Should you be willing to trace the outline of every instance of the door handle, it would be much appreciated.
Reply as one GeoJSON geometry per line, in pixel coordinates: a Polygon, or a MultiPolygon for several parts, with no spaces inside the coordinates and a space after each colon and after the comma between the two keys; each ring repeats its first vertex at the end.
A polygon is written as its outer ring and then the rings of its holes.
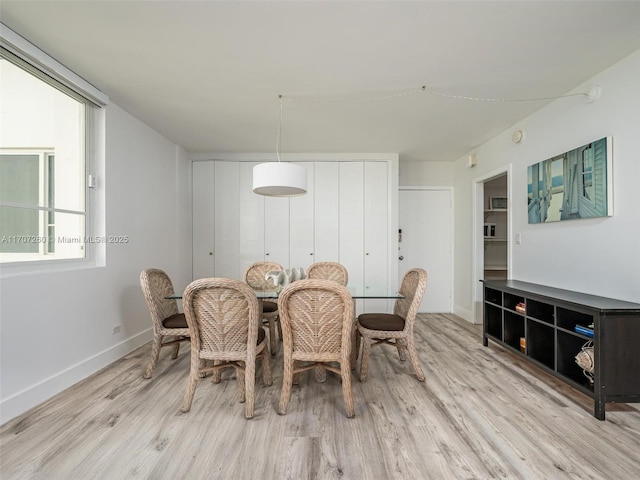
{"type": "Polygon", "coordinates": [[[401,261],[405,258],[402,256],[403,255],[399,256],[399,260],[401,260],[401,261]]]}

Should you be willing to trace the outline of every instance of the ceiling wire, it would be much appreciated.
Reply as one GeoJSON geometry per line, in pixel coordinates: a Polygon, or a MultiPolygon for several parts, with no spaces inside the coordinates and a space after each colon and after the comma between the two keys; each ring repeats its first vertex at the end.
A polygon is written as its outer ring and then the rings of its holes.
{"type": "Polygon", "coordinates": [[[408,90],[399,91],[392,93],[360,97],[353,98],[345,95],[333,96],[289,96],[279,95],[281,106],[283,101],[295,103],[308,103],[329,104],[352,103],[377,101],[425,93],[431,95],[454,99],[475,101],[496,102],[525,102],[555,100],[557,99],[575,96],[585,96],[589,97],[589,93],[582,92],[555,96],[527,98],[498,98],[478,97],[450,94],[429,89],[426,85],[408,90]]]}

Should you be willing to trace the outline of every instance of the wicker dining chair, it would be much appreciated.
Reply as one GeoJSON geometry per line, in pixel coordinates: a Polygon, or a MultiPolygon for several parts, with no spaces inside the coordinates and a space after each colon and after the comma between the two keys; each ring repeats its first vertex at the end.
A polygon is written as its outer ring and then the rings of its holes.
{"type": "MultiPolygon", "coordinates": [[[[267,280],[265,277],[268,272],[282,270],[283,268],[280,264],[273,262],[262,261],[254,263],[247,268],[244,273],[244,281],[255,290],[270,291],[276,291],[276,287],[271,280],[267,280]]],[[[271,355],[275,355],[277,351],[278,345],[276,337],[276,331],[280,332],[280,339],[282,336],[280,326],[278,320],[278,310],[276,301],[264,300],[260,300],[261,312],[262,317],[268,326],[269,336],[269,347],[271,355]]]]}
{"type": "Polygon", "coordinates": [[[348,282],[348,271],[342,264],[334,262],[317,262],[308,267],[307,272],[307,278],[314,279],[325,279],[334,281],[344,286],[346,286],[348,282]]]}
{"type": "Polygon", "coordinates": [[[174,293],[173,285],[168,275],[163,270],[152,268],[142,270],[140,277],[140,284],[151,316],[153,327],[153,335],[151,357],[143,376],[146,380],[151,378],[157,364],[161,348],[167,346],[173,346],[172,359],[176,359],[179,352],[180,342],[189,341],[189,331],[185,317],[183,313],[179,313],[177,301],[164,298],[174,293]],[[164,337],[169,339],[163,342],[164,337]]]}
{"type": "MultiPolygon", "coordinates": [[[[308,267],[307,272],[307,278],[318,279],[322,279],[334,281],[344,286],[346,286],[348,282],[348,271],[342,264],[335,262],[316,262],[308,267]]],[[[315,368],[315,378],[317,382],[322,382],[326,381],[326,370],[319,368],[315,368]]],[[[352,353],[352,365],[357,360],[356,353],[358,350],[358,345],[354,343],[352,353]]],[[[353,340],[357,339],[357,335],[353,335],[353,340]]]]}
{"type": "Polygon", "coordinates": [[[371,347],[381,344],[388,344],[397,348],[401,361],[405,360],[404,350],[408,351],[412,365],[418,380],[425,381],[425,376],[420,366],[415,346],[414,335],[414,327],[416,316],[427,286],[427,272],[419,267],[406,272],[403,278],[399,292],[404,298],[396,300],[394,307],[393,314],[383,313],[364,313],[359,316],[357,322],[358,333],[362,338],[363,344],[360,373],[360,379],[363,383],[367,379],[369,358],[371,347]]]}
{"type": "Polygon", "coordinates": [[[191,407],[198,380],[208,372],[214,372],[214,382],[220,380],[219,371],[230,367],[235,368],[240,394],[240,401],[245,403],[245,418],[252,418],[254,414],[256,357],[261,357],[263,370],[263,384],[272,385],[272,376],[265,332],[261,325],[258,300],[253,289],[243,282],[236,280],[220,278],[205,278],[193,282],[186,288],[183,298],[183,306],[191,337],[191,365],[188,385],[183,398],[182,412],[188,412],[191,407]],[[206,366],[206,360],[213,361],[213,366],[206,366]]]}
{"type": "Polygon", "coordinates": [[[283,335],[284,373],[279,408],[279,414],[286,414],[291,393],[294,374],[319,367],[333,372],[341,376],[343,393],[347,417],[353,417],[355,413],[352,395],[350,359],[351,341],[353,333],[353,301],[349,292],[344,286],[330,280],[306,279],[289,284],[279,295],[278,304],[283,335]]]}

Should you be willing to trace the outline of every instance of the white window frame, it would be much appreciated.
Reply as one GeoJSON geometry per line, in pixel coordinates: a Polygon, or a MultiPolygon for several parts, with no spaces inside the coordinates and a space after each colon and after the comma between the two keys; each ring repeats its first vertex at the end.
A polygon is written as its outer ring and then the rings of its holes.
{"type": "Polygon", "coordinates": [[[589,146],[581,150],[579,160],[580,164],[581,178],[580,182],[581,184],[580,195],[583,200],[594,206],[595,206],[595,149],[592,143],[589,146]],[[588,154],[591,164],[591,171],[589,172],[585,171],[585,162],[588,154]],[[587,174],[591,174],[590,184],[588,188],[586,185],[586,180],[585,178],[587,174]],[[592,191],[592,196],[587,196],[587,190],[589,187],[592,191]]]}
{"type": "MultiPolygon", "coordinates": [[[[26,207],[30,210],[40,210],[50,214],[51,210],[48,202],[50,178],[49,175],[49,164],[51,155],[55,158],[55,152],[50,149],[36,149],[30,148],[18,149],[0,148],[0,155],[5,155],[18,156],[22,155],[27,156],[38,156],[38,162],[39,183],[38,190],[38,203],[39,207],[32,206],[26,207]]],[[[50,241],[48,230],[49,225],[44,216],[40,216],[38,223],[38,230],[37,237],[43,240],[37,241],[38,251],[33,261],[39,261],[41,256],[46,255],[51,252],[50,241]]],[[[22,205],[15,205],[5,202],[3,206],[22,208],[22,205]]],[[[4,240],[4,232],[0,232],[4,240]]],[[[26,260],[20,260],[21,262],[26,260]]]]}
{"type": "MultiPolygon", "coordinates": [[[[105,170],[105,111],[104,107],[109,103],[108,97],[102,92],[0,22],[0,46],[13,55],[46,77],[50,77],[87,101],[94,107],[85,109],[85,162],[84,166],[85,190],[85,237],[97,238],[104,235],[105,204],[103,182],[99,182],[105,170]]],[[[104,244],[88,242],[85,246],[85,257],[73,259],[43,259],[0,264],[0,277],[57,271],[91,268],[105,265],[106,255],[106,248],[104,244]]]]}

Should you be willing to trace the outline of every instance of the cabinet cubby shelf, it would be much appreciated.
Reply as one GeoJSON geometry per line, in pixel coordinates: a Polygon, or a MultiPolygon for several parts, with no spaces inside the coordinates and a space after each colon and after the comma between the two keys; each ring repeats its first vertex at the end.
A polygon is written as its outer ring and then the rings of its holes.
{"type": "Polygon", "coordinates": [[[594,417],[604,421],[606,403],[618,402],[627,403],[640,403],[640,376],[637,372],[640,356],[640,304],[564,290],[515,280],[482,280],[484,296],[483,303],[483,345],[488,347],[488,340],[492,340],[586,394],[594,398],[594,417]],[[593,341],[595,363],[593,384],[589,380],[575,361],[575,356],[587,341],[593,341]],[[577,326],[586,327],[593,324],[594,338],[573,330],[577,326]],[[524,339],[525,349],[521,352],[520,339],[524,339]]]}

